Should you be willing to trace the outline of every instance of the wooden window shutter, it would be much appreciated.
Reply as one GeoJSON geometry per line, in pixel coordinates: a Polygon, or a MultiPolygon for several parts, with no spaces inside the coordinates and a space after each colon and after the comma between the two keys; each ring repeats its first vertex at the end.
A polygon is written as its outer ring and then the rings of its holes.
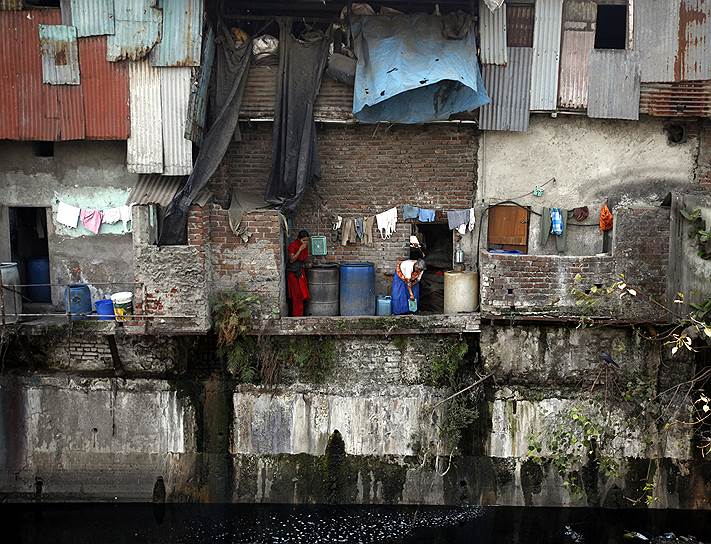
{"type": "Polygon", "coordinates": [[[499,205],[490,208],[488,214],[488,247],[500,249],[515,249],[527,252],[528,237],[529,209],[518,206],[499,205]]]}

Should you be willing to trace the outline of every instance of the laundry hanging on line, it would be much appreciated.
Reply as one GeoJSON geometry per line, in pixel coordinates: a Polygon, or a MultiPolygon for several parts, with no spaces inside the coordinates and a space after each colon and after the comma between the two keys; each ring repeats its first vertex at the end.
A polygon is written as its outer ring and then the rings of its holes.
{"type": "Polygon", "coordinates": [[[82,226],[94,234],[98,234],[102,224],[114,224],[121,221],[124,229],[128,230],[128,224],[132,218],[132,205],[126,205],[109,208],[105,210],[90,208],[80,208],[65,203],[61,201],[57,201],[56,222],[71,228],[78,228],[80,220],[82,226]]]}
{"type": "Polygon", "coordinates": [[[475,212],[473,208],[461,210],[453,210],[447,211],[448,225],[450,230],[457,230],[462,235],[473,230],[475,226],[475,212]]]}
{"type": "Polygon", "coordinates": [[[380,233],[382,239],[390,238],[396,230],[397,218],[397,208],[391,208],[391,209],[376,215],[377,227],[380,233]]]}

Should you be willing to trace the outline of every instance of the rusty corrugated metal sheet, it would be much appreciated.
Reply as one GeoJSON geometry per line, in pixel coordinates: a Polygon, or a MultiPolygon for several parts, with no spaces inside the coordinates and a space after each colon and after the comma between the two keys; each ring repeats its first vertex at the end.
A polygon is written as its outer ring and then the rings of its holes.
{"type": "Polygon", "coordinates": [[[563,26],[564,30],[583,30],[594,31],[597,15],[597,3],[592,0],[565,0],[563,7],[563,26]]]}
{"type": "Polygon", "coordinates": [[[40,52],[41,50],[43,83],[58,85],[80,85],[80,76],[76,28],[72,26],[58,25],[39,25],[40,52]]]}
{"type": "Polygon", "coordinates": [[[162,117],[164,175],[171,176],[186,175],[192,172],[192,142],[184,137],[187,115],[192,69],[188,67],[159,67],[161,91],[161,119],[162,117]]]}
{"type": "Polygon", "coordinates": [[[512,47],[533,47],[533,42],[535,11],[533,4],[528,5],[524,4],[507,4],[506,9],[507,46],[512,47]]]}
{"type": "Polygon", "coordinates": [[[161,123],[161,86],[160,69],[151,66],[147,60],[129,62],[129,79],[130,119],[131,125],[130,136],[127,141],[127,170],[132,173],[163,173],[163,135],[161,123]]]}
{"type": "Polygon", "coordinates": [[[674,66],[675,81],[711,80],[711,0],[682,0],[680,4],[679,19],[679,44],[674,66]]]}
{"type": "Polygon", "coordinates": [[[638,120],[639,116],[640,96],[640,57],[638,51],[618,50],[604,50],[599,49],[591,51],[589,72],[596,75],[589,80],[588,91],[588,116],[595,118],[638,120]]]}
{"type": "Polygon", "coordinates": [[[158,174],[138,175],[138,180],[136,185],[132,190],[126,202],[127,205],[133,204],[140,205],[157,204],[164,207],[168,206],[176,193],[180,189],[187,179],[187,176],[165,176],[158,174]]]}
{"type": "Polygon", "coordinates": [[[587,105],[589,55],[594,46],[595,35],[594,31],[587,31],[565,30],[563,34],[563,42],[561,52],[559,89],[558,94],[558,103],[559,107],[571,109],[584,109],[587,105]]]}
{"type": "Polygon", "coordinates": [[[43,85],[42,80],[42,65],[40,53],[39,24],[56,25],[62,20],[58,8],[21,11],[0,11],[0,71],[3,81],[1,111],[0,138],[19,140],[42,140],[47,141],[84,139],[84,117],[82,103],[82,90],[80,85],[43,85]]]}
{"type": "Polygon", "coordinates": [[[479,8],[480,46],[481,60],[482,64],[490,64],[505,65],[507,61],[506,14],[507,5],[504,4],[493,12],[486,7],[484,0],[480,0],[479,8]]]}
{"type": "MultiPolygon", "coordinates": [[[[245,91],[240,110],[240,117],[256,119],[273,117],[277,83],[277,76],[278,66],[251,66],[248,75],[245,91]]],[[[317,121],[338,120],[352,120],[353,88],[338,82],[328,77],[324,77],[314,107],[314,116],[317,121]]]]}
{"type": "Polygon", "coordinates": [[[195,69],[197,73],[193,78],[186,125],[185,137],[199,146],[202,142],[206,128],[207,96],[214,58],[215,48],[214,37],[214,33],[211,27],[208,27],[204,42],[202,57],[200,67],[195,69]]]}
{"type": "Polygon", "coordinates": [[[153,66],[198,66],[200,62],[203,22],[203,0],[162,0],[159,4],[163,11],[161,40],[151,52],[150,59],[153,66]]]}
{"type": "Polygon", "coordinates": [[[532,58],[533,54],[532,48],[516,48],[508,48],[508,65],[504,66],[487,65],[483,66],[483,74],[484,84],[491,98],[491,103],[480,108],[479,127],[484,130],[519,131],[523,132],[528,130],[530,113],[529,108],[532,58]]]}
{"type": "Polygon", "coordinates": [[[0,0],[0,11],[23,10],[23,0],[0,0]]]}
{"type": "Polygon", "coordinates": [[[640,87],[640,113],[661,117],[682,117],[705,118],[711,117],[711,80],[702,81],[663,83],[642,83],[640,87]]]}
{"type": "Polygon", "coordinates": [[[124,140],[128,138],[130,130],[129,105],[129,87],[127,62],[110,62],[106,60],[106,36],[96,36],[79,39],[80,68],[82,73],[82,82],[86,138],[101,140],[124,140]]]}
{"type": "Polygon", "coordinates": [[[557,99],[562,18],[562,0],[537,0],[535,7],[535,19],[531,84],[531,110],[538,111],[548,111],[556,109],[557,99]]]}
{"type": "Polygon", "coordinates": [[[146,56],[159,40],[162,21],[162,12],[154,7],[156,0],[114,0],[114,25],[115,33],[108,38],[107,45],[107,59],[111,61],[124,60],[139,60],[146,56]]]}
{"type": "Polygon", "coordinates": [[[76,27],[78,37],[105,35],[114,34],[114,0],[70,0],[71,19],[72,25],[76,27]]]}

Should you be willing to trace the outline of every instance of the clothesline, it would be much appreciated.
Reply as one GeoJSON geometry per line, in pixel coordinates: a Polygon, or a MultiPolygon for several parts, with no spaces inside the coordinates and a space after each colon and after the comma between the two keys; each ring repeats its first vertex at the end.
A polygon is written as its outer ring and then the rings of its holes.
{"type": "Polygon", "coordinates": [[[73,228],[77,228],[81,220],[82,226],[95,235],[99,233],[102,224],[114,224],[121,221],[126,229],[128,224],[131,220],[131,211],[132,205],[123,205],[102,210],[90,208],[81,208],[70,205],[63,202],[58,199],[54,199],[58,204],[56,214],[56,221],[61,224],[73,228]]]}

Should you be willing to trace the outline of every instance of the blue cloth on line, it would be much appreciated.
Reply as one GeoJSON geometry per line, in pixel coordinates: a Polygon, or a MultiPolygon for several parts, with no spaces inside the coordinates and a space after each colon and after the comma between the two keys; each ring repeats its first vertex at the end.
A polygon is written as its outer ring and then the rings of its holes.
{"type": "Polygon", "coordinates": [[[356,235],[359,240],[362,240],[364,236],[364,219],[362,218],[356,218],[355,221],[355,227],[356,235]]]}
{"type": "MultiPolygon", "coordinates": [[[[402,315],[411,313],[409,309],[409,293],[406,284],[396,273],[393,278],[391,297],[391,310],[394,315],[402,315]]],[[[418,282],[412,286],[412,290],[419,307],[420,284],[418,282]]]]}
{"type": "Polygon", "coordinates": [[[411,205],[403,205],[403,220],[413,219],[417,219],[419,214],[419,208],[411,205]]]}
{"type": "Polygon", "coordinates": [[[435,219],[435,210],[431,209],[427,209],[419,208],[418,219],[421,222],[433,222],[435,219]]]}
{"type": "Polygon", "coordinates": [[[551,216],[551,234],[558,236],[563,235],[563,220],[561,212],[559,208],[551,208],[550,212],[551,216]]]}

